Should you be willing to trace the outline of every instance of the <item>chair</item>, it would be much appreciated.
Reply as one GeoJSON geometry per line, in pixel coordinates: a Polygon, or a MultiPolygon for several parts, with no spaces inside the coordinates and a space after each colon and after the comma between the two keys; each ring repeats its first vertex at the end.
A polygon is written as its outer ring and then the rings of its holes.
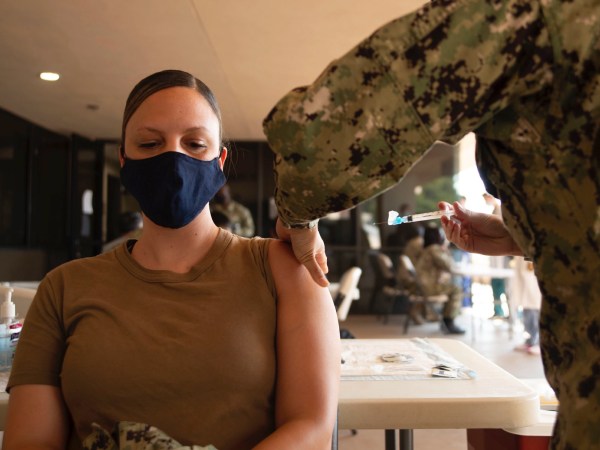
{"type": "Polygon", "coordinates": [[[352,301],[358,299],[360,295],[360,293],[357,286],[362,273],[362,269],[355,266],[348,269],[341,277],[337,291],[334,297],[334,304],[336,308],[338,319],[341,323],[346,320],[352,301]]]}
{"type": "MultiPolygon", "coordinates": [[[[375,274],[375,286],[371,300],[373,306],[379,298],[383,298],[384,306],[382,314],[384,324],[386,324],[391,313],[407,314],[407,322],[409,319],[410,300],[408,297],[409,292],[401,287],[398,282],[394,273],[392,261],[388,255],[378,251],[370,252],[370,258],[375,274]]],[[[405,323],[405,331],[407,328],[407,323],[405,323]]]]}
{"type": "MultiPolygon", "coordinates": [[[[331,283],[329,287],[334,303],[339,322],[342,322],[346,320],[352,302],[360,297],[360,292],[357,286],[362,273],[362,269],[358,267],[350,267],[342,276],[339,283],[331,283]]],[[[346,329],[340,328],[340,336],[342,339],[355,338],[350,331],[346,329]]]]}

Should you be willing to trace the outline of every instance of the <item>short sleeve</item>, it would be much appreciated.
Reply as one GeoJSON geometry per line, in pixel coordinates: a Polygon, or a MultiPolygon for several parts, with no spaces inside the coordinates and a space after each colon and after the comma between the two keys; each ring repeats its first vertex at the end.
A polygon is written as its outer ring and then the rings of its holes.
{"type": "Polygon", "coordinates": [[[33,384],[44,384],[56,386],[60,386],[60,375],[66,342],[59,299],[48,277],[46,277],[40,284],[30,308],[19,339],[7,388],[7,393],[14,385],[33,384]]]}

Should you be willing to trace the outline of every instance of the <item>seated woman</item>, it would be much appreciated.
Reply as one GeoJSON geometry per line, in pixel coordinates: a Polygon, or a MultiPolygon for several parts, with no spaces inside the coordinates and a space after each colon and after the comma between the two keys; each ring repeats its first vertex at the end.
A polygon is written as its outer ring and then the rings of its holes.
{"type": "Polygon", "coordinates": [[[9,380],[10,402],[3,449],[36,448],[80,448],[101,429],[112,430],[129,422],[154,426],[182,445],[214,446],[218,449],[329,449],[336,414],[340,359],[339,332],[333,304],[326,288],[319,288],[285,243],[276,240],[239,238],[213,224],[207,203],[226,180],[222,171],[228,150],[222,145],[220,112],[212,93],[201,81],[182,71],[161,71],[142,80],[132,91],[125,106],[120,154],[122,184],[138,200],[144,216],[143,233],[138,241],[130,240],[111,252],[96,257],[71,261],[50,272],[43,280],[26,319],[9,380]]]}
{"type": "Polygon", "coordinates": [[[462,301],[462,291],[457,286],[453,284],[451,275],[452,257],[448,249],[445,238],[440,229],[436,227],[426,227],[424,234],[424,246],[416,265],[416,269],[426,295],[437,295],[444,294],[448,296],[448,300],[443,304],[441,328],[443,332],[450,334],[462,334],[466,331],[456,325],[454,320],[460,312],[462,301]]]}

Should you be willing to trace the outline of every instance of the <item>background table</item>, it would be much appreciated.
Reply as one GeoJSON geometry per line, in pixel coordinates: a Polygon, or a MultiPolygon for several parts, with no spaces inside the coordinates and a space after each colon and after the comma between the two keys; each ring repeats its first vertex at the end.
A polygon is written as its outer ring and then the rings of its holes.
{"type": "MultiPolygon", "coordinates": [[[[490,278],[509,279],[515,275],[514,269],[510,268],[504,268],[492,267],[474,264],[466,264],[456,264],[452,266],[451,271],[453,275],[475,279],[490,278]]],[[[510,294],[507,297],[509,337],[512,339],[514,331],[515,319],[515,313],[510,294]]],[[[473,306],[471,308],[471,340],[475,343],[476,337],[475,316],[473,306]]],[[[473,280],[471,280],[468,296],[473,302],[473,295],[472,288],[473,280]]]]}
{"type": "MultiPolygon", "coordinates": [[[[420,380],[342,380],[339,402],[339,414],[338,425],[340,429],[380,429],[384,430],[497,428],[518,428],[533,425],[539,421],[539,400],[537,392],[460,341],[448,339],[430,339],[431,342],[477,373],[476,379],[441,379],[435,378],[420,380]]],[[[352,341],[375,346],[384,345],[397,341],[373,339],[352,341]]],[[[350,340],[341,344],[349,345],[350,340]]]]}
{"type": "Polygon", "coordinates": [[[498,268],[479,265],[471,264],[457,264],[452,266],[451,272],[456,275],[471,277],[475,278],[479,277],[500,278],[509,278],[515,275],[514,269],[510,268],[498,268]]]}

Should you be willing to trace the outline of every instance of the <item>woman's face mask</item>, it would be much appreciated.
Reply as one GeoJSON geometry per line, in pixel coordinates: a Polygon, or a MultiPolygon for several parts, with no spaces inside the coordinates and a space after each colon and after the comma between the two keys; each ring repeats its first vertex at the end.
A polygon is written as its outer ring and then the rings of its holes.
{"type": "Polygon", "coordinates": [[[121,179],[123,185],[137,200],[144,214],[157,225],[169,228],[180,228],[190,223],[203,209],[225,182],[225,177],[221,168],[227,154],[209,160],[220,146],[220,121],[205,98],[193,89],[184,87],[162,89],[146,98],[127,122],[124,145],[126,154],[122,160],[121,179]]]}
{"type": "Polygon", "coordinates": [[[168,151],[149,158],[135,160],[127,158],[121,170],[121,181],[123,185],[136,199],[145,215],[156,224],[168,228],[180,228],[190,223],[202,210],[224,184],[226,180],[220,166],[218,157],[209,161],[200,160],[175,151],[168,151]]]}

